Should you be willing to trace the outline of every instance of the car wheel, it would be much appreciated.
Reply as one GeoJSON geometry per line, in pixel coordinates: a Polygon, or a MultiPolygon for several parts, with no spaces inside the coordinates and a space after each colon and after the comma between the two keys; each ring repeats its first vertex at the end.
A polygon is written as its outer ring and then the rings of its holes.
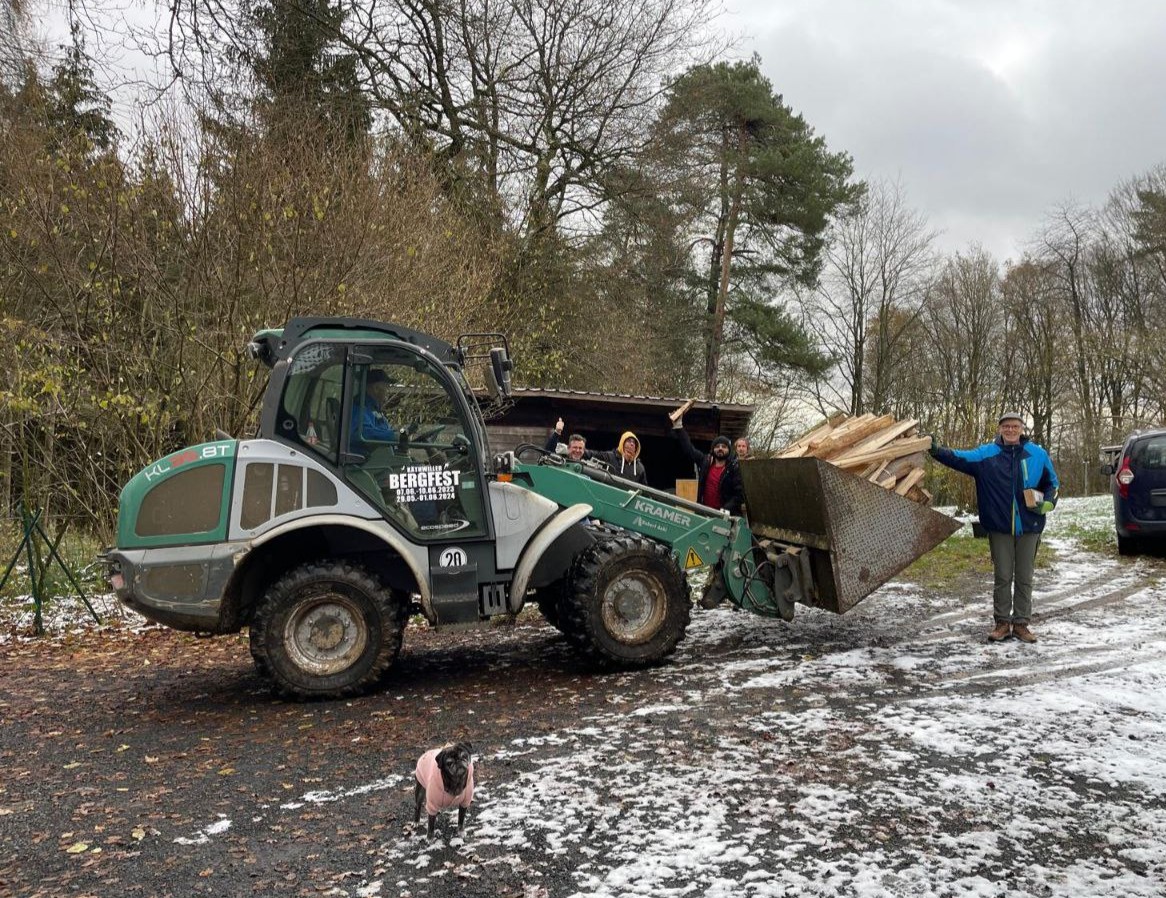
{"type": "Polygon", "coordinates": [[[1123,536],[1117,533],[1117,544],[1119,554],[1125,556],[1131,556],[1140,554],[1141,550],[1140,539],[1130,536],[1123,536]]]}

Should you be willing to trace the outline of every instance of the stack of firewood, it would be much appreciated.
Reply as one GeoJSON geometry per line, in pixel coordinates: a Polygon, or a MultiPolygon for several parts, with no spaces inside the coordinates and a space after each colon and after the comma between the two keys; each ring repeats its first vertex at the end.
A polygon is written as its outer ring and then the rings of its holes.
{"type": "Polygon", "coordinates": [[[930,436],[918,436],[916,419],[897,421],[890,415],[876,416],[870,413],[852,417],[844,414],[837,414],[813,428],[777,454],[779,458],[816,457],[917,502],[930,504],[932,495],[920,486],[924,473],[925,455],[930,446],[930,436]]]}

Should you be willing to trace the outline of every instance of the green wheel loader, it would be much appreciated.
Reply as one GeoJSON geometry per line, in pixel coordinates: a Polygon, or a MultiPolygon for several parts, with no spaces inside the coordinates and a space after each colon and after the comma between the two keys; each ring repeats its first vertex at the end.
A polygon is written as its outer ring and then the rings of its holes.
{"type": "Polygon", "coordinates": [[[749,521],[622,480],[607,470],[528,447],[492,457],[481,411],[464,373],[468,363],[486,361],[487,384],[497,398],[509,395],[511,360],[501,335],[468,335],[454,344],[390,323],[344,318],[300,318],[256,335],[247,348],[271,371],[255,439],[206,442],[162,458],[135,475],[121,493],[116,547],[104,553],[112,585],[123,603],[160,624],[205,635],[247,631],[257,669],[285,694],[300,699],[353,695],[374,687],[399,657],[407,618],[418,612],[434,627],[473,625],[534,603],[575,648],[605,667],[652,665],[669,656],[686,633],[692,604],[686,574],[711,567],[708,596],[763,615],[792,619],[797,602],[843,612],[959,527],[955,521],[814,459],[748,461],[742,465],[749,521]]]}

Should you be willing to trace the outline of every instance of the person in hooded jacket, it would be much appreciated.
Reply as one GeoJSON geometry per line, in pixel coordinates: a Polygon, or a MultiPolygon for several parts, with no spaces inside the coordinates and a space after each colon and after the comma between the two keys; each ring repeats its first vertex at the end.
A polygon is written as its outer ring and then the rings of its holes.
{"type": "Polygon", "coordinates": [[[640,442],[635,433],[628,431],[621,435],[616,449],[606,451],[584,450],[583,457],[598,460],[607,464],[615,475],[642,485],[648,485],[644,465],[639,459],[640,451],[640,442]]]}
{"type": "Polygon", "coordinates": [[[943,465],[974,477],[980,522],[988,535],[994,570],[994,627],[987,637],[989,641],[998,642],[1012,636],[1028,644],[1037,640],[1029,627],[1036,553],[1047,515],[1056,506],[1059,481],[1048,453],[1024,434],[1024,420],[1020,412],[1005,412],[998,420],[998,434],[994,441],[969,450],[956,450],[940,446],[933,435],[930,455],[943,465]],[[1030,494],[1035,501],[1030,505],[1026,499],[1026,490],[1036,490],[1044,495],[1039,498],[1030,494]]]}
{"type": "Polygon", "coordinates": [[[714,439],[709,453],[704,453],[694,447],[689,436],[683,426],[683,417],[676,417],[672,423],[672,435],[679,440],[682,450],[698,467],[698,481],[697,502],[710,507],[727,510],[734,515],[741,515],[744,499],[744,494],[739,465],[730,440],[727,436],[719,435],[714,439]]]}

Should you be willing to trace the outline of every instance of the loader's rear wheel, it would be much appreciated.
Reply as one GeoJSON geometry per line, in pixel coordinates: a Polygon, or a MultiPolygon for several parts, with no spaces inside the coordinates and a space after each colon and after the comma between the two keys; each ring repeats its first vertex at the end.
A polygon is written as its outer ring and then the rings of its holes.
{"type": "Polygon", "coordinates": [[[338,697],[357,694],[369,688],[390,668],[400,653],[409,604],[383,587],[375,577],[358,566],[345,562],[313,562],[292,570],[270,587],[258,606],[250,627],[250,649],[259,672],[272,680],[279,692],[300,699],[338,697]]]}
{"type": "Polygon", "coordinates": [[[683,637],[690,618],[690,598],[688,585],[667,548],[649,539],[628,535],[598,541],[580,554],[573,566],[560,606],[562,630],[571,642],[597,661],[613,666],[630,667],[652,664],[670,655],[683,637]]]}

